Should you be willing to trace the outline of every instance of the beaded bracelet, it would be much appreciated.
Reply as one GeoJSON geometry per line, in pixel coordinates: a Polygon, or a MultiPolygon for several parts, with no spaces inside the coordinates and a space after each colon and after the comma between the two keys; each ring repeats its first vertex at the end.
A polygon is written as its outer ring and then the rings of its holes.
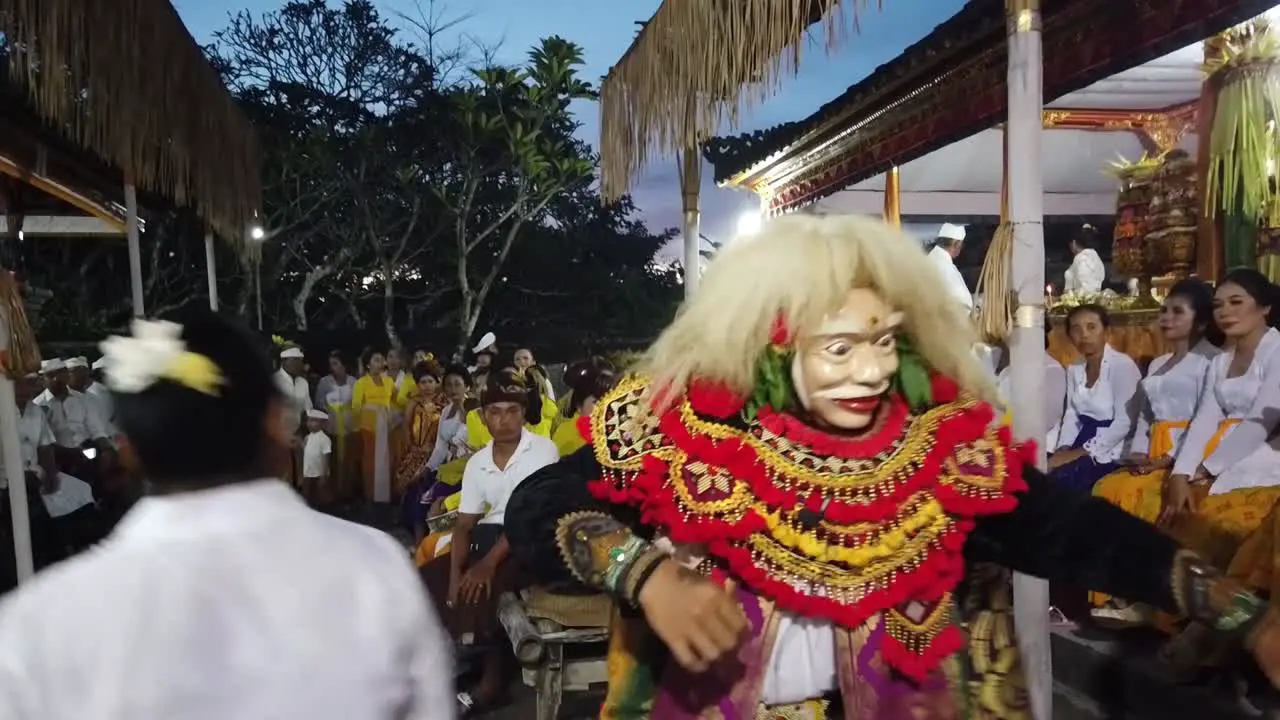
{"type": "Polygon", "coordinates": [[[1242,585],[1226,578],[1217,570],[1189,551],[1180,551],[1175,557],[1172,580],[1173,594],[1181,612],[1188,617],[1211,626],[1218,631],[1245,638],[1264,619],[1267,608],[1266,602],[1242,585]]]}
{"type": "Polygon", "coordinates": [[[667,555],[631,532],[630,528],[605,513],[588,511],[571,513],[561,518],[556,529],[556,542],[567,567],[580,581],[633,605],[638,603],[639,592],[654,570],[667,555]]]}

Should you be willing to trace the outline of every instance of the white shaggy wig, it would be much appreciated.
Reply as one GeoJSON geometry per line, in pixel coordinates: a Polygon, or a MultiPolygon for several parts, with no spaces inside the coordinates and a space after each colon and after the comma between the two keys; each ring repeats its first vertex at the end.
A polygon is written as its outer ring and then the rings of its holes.
{"type": "Polygon", "coordinates": [[[710,264],[697,290],[644,356],[636,372],[652,380],[652,387],[668,389],[661,397],[673,400],[681,396],[694,378],[717,382],[745,396],[752,392],[759,357],[769,344],[775,319],[783,318],[794,335],[818,326],[827,315],[840,309],[851,289],[858,287],[876,290],[888,305],[904,313],[904,329],[927,366],[954,380],[969,395],[993,402],[996,390],[972,351],[978,337],[973,322],[946,293],[944,280],[928,260],[917,240],[877,219],[864,216],[792,214],[767,221],[755,235],[725,247],[710,264]]]}

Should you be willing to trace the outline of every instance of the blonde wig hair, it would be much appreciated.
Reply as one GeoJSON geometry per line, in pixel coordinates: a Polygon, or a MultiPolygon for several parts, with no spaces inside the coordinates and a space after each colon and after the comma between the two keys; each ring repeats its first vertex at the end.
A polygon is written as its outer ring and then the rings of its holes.
{"type": "Polygon", "coordinates": [[[644,356],[636,372],[652,380],[652,387],[668,390],[656,398],[658,409],[683,394],[694,378],[716,382],[746,396],[753,390],[759,357],[769,344],[775,319],[782,318],[793,335],[802,335],[844,304],[848,292],[857,286],[877,291],[888,305],[904,313],[904,329],[926,365],[957,382],[970,396],[995,401],[996,389],[972,351],[978,338],[973,323],[945,293],[946,284],[915,239],[879,220],[864,216],[794,214],[767,221],[757,233],[727,246],[708,267],[697,290],[644,356]]]}

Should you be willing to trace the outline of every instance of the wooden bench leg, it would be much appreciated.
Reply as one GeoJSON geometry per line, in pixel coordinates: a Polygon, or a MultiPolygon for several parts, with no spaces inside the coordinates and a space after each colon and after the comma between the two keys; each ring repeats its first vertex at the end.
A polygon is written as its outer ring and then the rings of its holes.
{"type": "Polygon", "coordinates": [[[562,700],[564,672],[564,646],[559,643],[549,643],[545,648],[545,654],[538,675],[537,702],[537,720],[556,720],[562,700]]]}

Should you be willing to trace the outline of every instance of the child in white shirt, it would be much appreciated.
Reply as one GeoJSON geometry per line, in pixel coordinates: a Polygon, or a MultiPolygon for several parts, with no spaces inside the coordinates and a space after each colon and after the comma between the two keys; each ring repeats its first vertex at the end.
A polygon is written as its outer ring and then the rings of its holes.
{"type": "Polygon", "coordinates": [[[326,502],[329,494],[328,482],[332,449],[331,438],[323,431],[329,418],[326,412],[312,409],[307,412],[307,422],[308,432],[303,449],[302,476],[302,493],[305,499],[314,506],[326,502]]]}

